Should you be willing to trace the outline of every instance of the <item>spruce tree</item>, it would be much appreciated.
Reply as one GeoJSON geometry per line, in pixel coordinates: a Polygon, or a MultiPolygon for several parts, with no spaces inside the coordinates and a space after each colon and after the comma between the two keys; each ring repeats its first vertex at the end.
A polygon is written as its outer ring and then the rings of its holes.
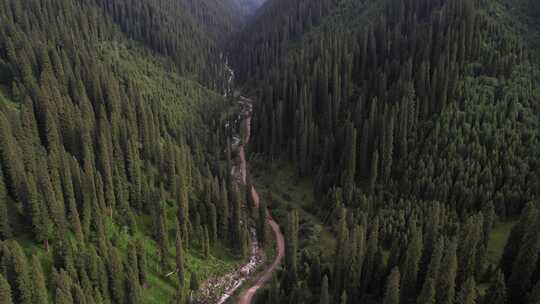
{"type": "Polygon", "coordinates": [[[35,254],[32,258],[32,263],[31,276],[33,280],[34,285],[33,294],[33,299],[34,303],[45,303],[43,304],[49,303],[47,288],[45,278],[39,258],[35,254]]]}
{"type": "Polygon", "coordinates": [[[217,212],[215,204],[211,203],[210,206],[210,231],[209,231],[211,243],[215,243],[217,241],[218,237],[218,229],[217,216],[217,212]]]}
{"type": "Polygon", "coordinates": [[[525,301],[527,292],[532,288],[532,278],[535,271],[538,260],[540,256],[540,211],[537,210],[535,220],[530,223],[528,227],[518,254],[514,261],[511,275],[508,280],[509,300],[512,303],[521,303],[525,301]]]}
{"type": "Polygon", "coordinates": [[[540,281],[538,281],[529,294],[527,304],[539,304],[540,302],[540,281]]]}
{"type": "Polygon", "coordinates": [[[116,248],[113,248],[109,256],[108,264],[108,268],[111,288],[112,296],[113,300],[120,304],[124,300],[125,296],[125,286],[124,269],[122,261],[120,254],[116,248]]]}
{"type": "Polygon", "coordinates": [[[266,238],[267,230],[266,225],[267,211],[266,202],[263,200],[260,204],[259,208],[258,209],[257,228],[257,232],[258,240],[262,246],[266,246],[266,238]]]}
{"type": "Polygon", "coordinates": [[[294,210],[289,213],[288,218],[286,229],[285,240],[285,248],[286,252],[285,259],[285,265],[287,270],[286,275],[286,289],[289,293],[293,290],[297,283],[298,277],[297,261],[298,241],[298,224],[299,226],[297,210],[294,210]]]}
{"type": "Polygon", "coordinates": [[[371,172],[369,178],[369,189],[372,193],[374,191],[376,183],[378,178],[379,166],[379,153],[377,149],[373,154],[372,158],[371,167],[371,172]]]}
{"type": "Polygon", "coordinates": [[[491,282],[488,290],[487,290],[484,302],[492,304],[506,304],[506,286],[504,278],[502,271],[498,270],[493,278],[491,282]]]}
{"type": "Polygon", "coordinates": [[[147,264],[146,253],[142,239],[137,239],[136,244],[136,249],[139,274],[138,272],[139,278],[139,282],[144,285],[147,281],[147,271],[146,273],[147,264]]]}
{"type": "Polygon", "coordinates": [[[279,283],[277,277],[273,274],[270,286],[270,287],[267,304],[280,304],[280,288],[279,283]]]}
{"type": "Polygon", "coordinates": [[[27,259],[22,248],[20,246],[16,241],[10,242],[10,248],[12,255],[12,268],[14,275],[14,286],[17,286],[14,290],[14,302],[22,304],[32,304],[33,296],[33,284],[27,259]]]}
{"type": "Polygon", "coordinates": [[[435,295],[436,297],[435,290],[435,282],[433,278],[432,277],[428,277],[425,281],[422,289],[418,298],[417,299],[416,303],[419,304],[436,304],[435,299],[436,301],[435,295]]]}
{"type": "Polygon", "coordinates": [[[456,299],[455,303],[458,304],[475,304],[477,295],[476,288],[476,284],[473,277],[469,277],[471,278],[467,279],[461,290],[457,296],[456,299]]]}
{"type": "Polygon", "coordinates": [[[229,229],[229,202],[228,197],[229,195],[227,190],[226,183],[224,180],[221,184],[221,200],[220,204],[221,208],[220,213],[221,213],[219,227],[220,236],[223,240],[227,240],[228,239],[230,234],[229,229]]]}
{"type": "Polygon", "coordinates": [[[385,304],[399,304],[400,302],[400,274],[399,270],[396,266],[391,272],[387,280],[385,294],[384,292],[384,297],[382,303],[385,304]]]}
{"type": "Polygon", "coordinates": [[[442,260],[441,267],[438,278],[436,286],[436,304],[454,304],[455,288],[455,283],[457,272],[457,255],[456,257],[457,245],[455,238],[448,242],[445,249],[445,253],[442,260]]]}
{"type": "Polygon", "coordinates": [[[2,273],[0,273],[0,304],[13,304],[11,288],[8,282],[4,277],[2,273]]]}
{"type": "Polygon", "coordinates": [[[136,264],[127,263],[125,267],[126,269],[126,273],[127,295],[128,303],[140,303],[142,298],[142,291],[139,282],[137,269],[136,264]]]}
{"type": "Polygon", "coordinates": [[[413,219],[409,225],[409,232],[408,236],[410,240],[407,249],[404,262],[401,268],[403,272],[401,288],[401,303],[407,303],[415,297],[417,288],[417,279],[419,266],[422,250],[422,237],[421,232],[416,228],[416,223],[413,219]]]}
{"type": "Polygon", "coordinates": [[[320,299],[319,304],[330,304],[329,286],[328,277],[325,275],[322,281],[321,291],[320,295],[320,299]]]}
{"type": "Polygon", "coordinates": [[[176,267],[178,282],[178,288],[183,289],[185,282],[184,284],[185,279],[184,260],[183,245],[180,226],[177,222],[176,227],[176,267]]]}
{"type": "Polygon", "coordinates": [[[346,203],[352,203],[353,192],[354,188],[356,172],[356,163],[357,155],[356,151],[357,147],[357,131],[354,127],[352,123],[347,124],[347,145],[345,151],[343,169],[342,183],[344,191],[344,198],[346,203]]]}
{"type": "Polygon", "coordinates": [[[210,255],[210,243],[209,239],[208,230],[206,226],[204,226],[203,231],[203,241],[202,239],[203,247],[203,254],[206,259],[208,259],[210,255]]]}
{"type": "Polygon", "coordinates": [[[241,223],[241,204],[238,192],[237,186],[233,185],[231,191],[232,203],[233,207],[232,214],[232,232],[231,230],[232,237],[231,239],[233,248],[236,248],[239,253],[242,253],[243,241],[243,237],[241,223]]]}
{"type": "Polygon", "coordinates": [[[2,170],[2,166],[0,163],[0,240],[10,238],[12,235],[12,231],[9,218],[8,211],[8,201],[7,190],[4,182],[4,178],[2,170]]]}

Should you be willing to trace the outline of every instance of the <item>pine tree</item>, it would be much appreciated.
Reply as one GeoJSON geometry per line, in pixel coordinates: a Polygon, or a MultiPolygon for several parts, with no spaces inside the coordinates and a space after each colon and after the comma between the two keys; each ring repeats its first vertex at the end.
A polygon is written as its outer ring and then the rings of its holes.
{"type": "Polygon", "coordinates": [[[240,253],[242,253],[243,241],[243,237],[241,223],[241,204],[239,196],[237,187],[233,184],[231,191],[232,203],[233,207],[232,214],[232,245],[240,253]]]}
{"type": "Polygon", "coordinates": [[[308,284],[311,290],[316,290],[320,288],[321,284],[322,273],[321,272],[321,266],[320,255],[317,254],[314,259],[313,263],[311,264],[308,284]]]}
{"type": "Polygon", "coordinates": [[[476,284],[473,277],[468,278],[456,298],[456,304],[475,304],[477,295],[476,288],[476,284]]]}
{"type": "Polygon", "coordinates": [[[280,288],[279,283],[277,277],[273,274],[272,278],[267,304],[280,304],[280,288]]]}
{"type": "Polygon", "coordinates": [[[436,286],[436,294],[437,304],[454,304],[455,288],[455,283],[457,272],[457,259],[456,255],[457,247],[456,239],[454,237],[446,246],[445,253],[442,260],[441,267],[438,280],[436,286]]]}
{"type": "Polygon", "coordinates": [[[14,241],[10,243],[10,250],[12,254],[12,270],[14,274],[14,284],[16,288],[14,290],[14,302],[22,304],[32,304],[32,300],[33,288],[32,280],[27,259],[21,247],[17,242],[14,241]]]}
{"type": "Polygon", "coordinates": [[[337,239],[337,243],[335,255],[334,277],[333,281],[336,299],[338,299],[344,289],[347,279],[348,269],[346,269],[348,266],[348,252],[347,247],[349,247],[349,231],[347,225],[347,212],[346,208],[342,207],[339,212],[340,216],[338,226],[337,239]]]}
{"type": "Polygon", "coordinates": [[[220,236],[222,239],[226,240],[228,239],[230,234],[229,229],[229,202],[228,197],[229,195],[227,190],[226,183],[224,180],[221,184],[221,209],[220,211],[221,213],[219,226],[220,236]]]}
{"type": "Polygon", "coordinates": [[[506,286],[503,273],[499,269],[491,281],[489,289],[487,290],[484,302],[492,304],[506,304],[506,286]]]}
{"type": "Polygon", "coordinates": [[[136,249],[139,274],[138,272],[139,278],[139,282],[144,285],[147,281],[146,267],[147,267],[146,257],[144,245],[141,239],[136,240],[136,249]]]}
{"type": "Polygon", "coordinates": [[[184,285],[185,278],[184,261],[183,245],[180,225],[177,222],[176,227],[176,267],[178,282],[178,288],[183,289],[184,285]]]}
{"type": "Polygon", "coordinates": [[[208,259],[210,255],[210,243],[209,239],[208,230],[206,226],[204,226],[203,231],[203,238],[202,243],[203,241],[203,253],[204,257],[208,259]]]}
{"type": "Polygon", "coordinates": [[[266,224],[267,212],[266,202],[263,200],[260,204],[259,208],[258,209],[257,228],[257,232],[258,240],[263,247],[265,246],[267,241],[266,240],[267,228],[266,224]]]}
{"type": "Polygon", "coordinates": [[[401,288],[401,303],[408,303],[416,295],[418,270],[422,251],[422,237],[421,232],[416,228],[416,223],[413,219],[409,225],[409,233],[408,235],[410,240],[405,257],[404,263],[401,268],[403,272],[401,288]]]}
{"type": "Polygon", "coordinates": [[[210,235],[210,239],[211,243],[215,243],[217,241],[218,237],[218,232],[217,213],[216,207],[212,202],[210,205],[210,232],[209,230],[210,235]]]}
{"type": "MultiPolygon", "coordinates": [[[[128,303],[140,303],[142,298],[142,292],[140,284],[138,278],[138,274],[137,270],[136,263],[127,263],[125,269],[126,267],[126,271],[127,295],[128,303]]],[[[136,258],[136,254],[134,252],[135,256],[136,258]]]]}
{"type": "Polygon", "coordinates": [[[298,219],[298,215],[296,210],[289,212],[288,218],[285,239],[285,248],[286,252],[285,259],[285,265],[287,270],[286,275],[286,286],[288,293],[292,291],[296,285],[298,280],[297,265],[298,238],[298,226],[299,224],[298,219]]]}
{"type": "Polygon", "coordinates": [[[346,152],[344,156],[342,183],[344,191],[344,198],[346,203],[352,203],[353,192],[354,188],[354,184],[356,173],[356,160],[357,156],[356,152],[357,146],[357,131],[354,127],[352,123],[347,124],[347,136],[348,134],[346,152]]]}
{"type": "Polygon", "coordinates": [[[112,250],[109,257],[108,266],[109,275],[112,294],[112,297],[116,303],[122,303],[125,297],[125,289],[124,270],[120,254],[116,248],[112,248],[112,250]]]}
{"type": "Polygon", "coordinates": [[[325,275],[322,281],[321,291],[319,304],[330,304],[329,288],[328,277],[325,275]]]}
{"type": "Polygon", "coordinates": [[[7,190],[4,182],[4,178],[2,170],[2,166],[0,163],[0,240],[10,238],[12,235],[12,231],[9,219],[8,210],[8,201],[7,190]]]}
{"type": "Polygon", "coordinates": [[[340,303],[343,304],[347,304],[348,298],[346,291],[343,291],[342,296],[341,294],[341,299],[340,303]]]}
{"type": "Polygon", "coordinates": [[[528,297],[528,301],[527,304],[539,304],[540,302],[540,281],[538,281],[532,290],[528,297]]]}
{"type": "Polygon", "coordinates": [[[508,280],[509,300],[512,303],[523,303],[526,297],[527,291],[530,290],[532,282],[531,280],[536,268],[537,263],[540,255],[540,233],[537,232],[540,231],[540,211],[536,211],[534,220],[530,223],[528,227],[518,254],[514,261],[511,275],[508,280]]]}
{"type": "Polygon", "coordinates": [[[34,303],[49,303],[46,283],[45,278],[39,258],[35,254],[32,258],[32,267],[31,272],[32,272],[31,276],[33,279],[34,286],[33,295],[33,299],[34,303]]]}
{"type": "Polygon", "coordinates": [[[385,293],[384,296],[382,304],[399,304],[400,302],[400,274],[399,270],[396,266],[391,272],[390,275],[387,280],[385,293]]]}
{"type": "Polygon", "coordinates": [[[0,273],[0,304],[13,304],[11,289],[10,285],[4,277],[2,273],[0,273]]]}
{"type": "Polygon", "coordinates": [[[371,192],[373,192],[378,178],[379,166],[379,153],[377,149],[373,154],[372,159],[371,167],[371,171],[369,179],[369,188],[371,192]]]}
{"type": "Polygon", "coordinates": [[[416,303],[419,304],[436,304],[435,299],[436,294],[435,293],[435,282],[432,277],[428,277],[425,281],[423,287],[419,296],[416,303]]]}

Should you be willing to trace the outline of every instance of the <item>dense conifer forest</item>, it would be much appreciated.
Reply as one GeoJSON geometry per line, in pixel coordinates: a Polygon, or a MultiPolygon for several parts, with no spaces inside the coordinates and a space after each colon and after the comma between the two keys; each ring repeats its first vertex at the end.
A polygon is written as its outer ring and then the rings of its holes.
{"type": "Polygon", "coordinates": [[[254,150],[270,160],[285,159],[294,163],[296,176],[312,179],[312,190],[318,198],[307,209],[329,227],[337,240],[333,254],[321,261],[321,250],[298,247],[298,237],[313,237],[299,226],[295,213],[281,218],[287,232],[287,261],[278,281],[259,302],[264,303],[483,303],[535,303],[540,271],[538,201],[540,176],[537,48],[538,15],[535,1],[390,0],[386,1],[299,1],[270,1],[235,39],[231,53],[239,76],[258,98],[254,123],[254,150]],[[520,216],[503,251],[501,262],[488,259],[488,244],[495,226],[501,223],[515,221],[520,216]]]}
{"type": "MultiPolygon", "coordinates": [[[[214,303],[199,297],[208,279],[224,277],[252,258],[252,242],[259,243],[263,269],[275,258],[281,265],[251,303],[232,297],[227,303],[357,304],[540,304],[540,69],[540,0],[0,0],[0,304],[59,304],[214,303]],[[250,165],[246,183],[238,183],[232,175],[240,146],[245,147],[250,165]],[[254,100],[250,129],[240,122],[244,110],[237,102],[240,93],[254,100]],[[278,233],[270,234],[271,214],[285,235],[285,257],[279,261],[278,233]]],[[[247,284],[256,285],[257,273],[247,284]]]]}

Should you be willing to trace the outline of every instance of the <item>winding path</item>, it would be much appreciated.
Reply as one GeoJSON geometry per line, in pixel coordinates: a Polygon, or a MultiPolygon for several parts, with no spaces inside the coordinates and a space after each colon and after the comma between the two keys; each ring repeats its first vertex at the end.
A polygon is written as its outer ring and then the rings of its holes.
{"type": "MultiPolygon", "coordinates": [[[[284,257],[285,251],[284,237],[279,226],[268,211],[266,222],[271,228],[276,239],[277,245],[277,254],[274,260],[270,266],[260,274],[253,286],[243,292],[239,297],[238,304],[251,304],[254,297],[258,290],[266,285],[271,279],[273,273],[280,264],[284,257]]],[[[240,166],[242,182],[246,183],[247,169],[247,164],[244,145],[249,144],[251,133],[252,101],[246,98],[241,98],[243,102],[249,103],[248,110],[245,114],[244,125],[241,127],[245,128],[245,137],[239,148],[239,153],[241,162],[240,166]]],[[[256,207],[259,208],[260,202],[260,197],[256,189],[252,185],[251,194],[256,207]]]]}

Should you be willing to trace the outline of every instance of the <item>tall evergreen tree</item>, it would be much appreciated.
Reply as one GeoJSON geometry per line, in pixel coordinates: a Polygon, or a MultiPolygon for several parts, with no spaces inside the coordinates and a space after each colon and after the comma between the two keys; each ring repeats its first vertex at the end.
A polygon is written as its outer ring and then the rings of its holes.
{"type": "Polygon", "coordinates": [[[2,273],[0,273],[0,304],[13,304],[11,289],[11,288],[8,282],[4,277],[2,273]]]}
{"type": "Polygon", "coordinates": [[[441,267],[438,278],[436,286],[436,303],[441,304],[453,304],[454,302],[456,278],[457,274],[457,258],[456,254],[457,248],[456,240],[455,238],[447,242],[444,255],[442,260],[441,267]]]}
{"type": "Polygon", "coordinates": [[[49,302],[45,278],[39,258],[35,255],[33,255],[31,264],[32,266],[31,275],[33,282],[34,289],[33,290],[33,303],[41,303],[45,304],[49,302]]]}
{"type": "Polygon", "coordinates": [[[391,272],[387,280],[385,293],[384,296],[382,303],[385,304],[399,304],[400,302],[400,273],[398,268],[396,266],[391,272]]]}
{"type": "Polygon", "coordinates": [[[185,282],[184,256],[183,249],[183,245],[180,225],[177,222],[176,229],[176,267],[178,282],[178,287],[181,291],[183,289],[185,282]]]}
{"type": "Polygon", "coordinates": [[[319,304],[330,304],[329,286],[328,277],[325,275],[322,281],[321,291],[320,296],[319,304]]]}
{"type": "Polygon", "coordinates": [[[410,240],[405,257],[404,263],[401,268],[403,273],[402,277],[401,292],[400,298],[402,303],[407,303],[415,297],[417,288],[417,279],[419,266],[422,250],[422,237],[421,233],[416,226],[416,221],[412,220],[409,225],[409,231],[408,236],[410,240]]]}
{"type": "Polygon", "coordinates": [[[262,246],[265,246],[267,241],[266,239],[267,237],[267,230],[266,225],[267,211],[266,203],[263,199],[263,202],[262,200],[258,209],[257,228],[257,234],[258,240],[262,246]]]}
{"type": "Polygon", "coordinates": [[[476,288],[476,284],[473,277],[470,277],[465,283],[462,288],[458,295],[457,295],[455,303],[458,304],[475,304],[477,295],[476,288]]]}
{"type": "Polygon", "coordinates": [[[488,291],[487,290],[484,302],[486,303],[499,304],[505,304],[507,295],[506,294],[506,286],[503,273],[499,269],[491,281],[488,291]]]}
{"type": "Polygon", "coordinates": [[[12,237],[12,231],[9,218],[8,211],[8,201],[7,190],[4,182],[4,178],[2,170],[2,166],[0,163],[0,239],[6,239],[12,237]]]}

